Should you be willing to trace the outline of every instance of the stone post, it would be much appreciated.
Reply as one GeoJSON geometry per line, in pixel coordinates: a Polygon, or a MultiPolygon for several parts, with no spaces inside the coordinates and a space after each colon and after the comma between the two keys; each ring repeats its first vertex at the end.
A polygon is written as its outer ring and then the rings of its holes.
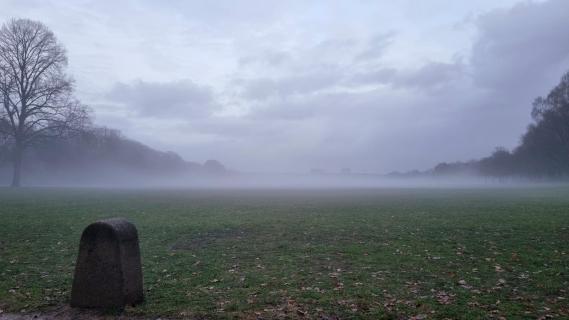
{"type": "Polygon", "coordinates": [[[144,300],[143,293],[143,284],[139,244],[137,230],[134,225],[122,218],[114,218],[95,222],[88,226],[82,233],[71,293],[71,306],[86,308],[122,308],[126,305],[134,305],[140,303],[144,300]]]}

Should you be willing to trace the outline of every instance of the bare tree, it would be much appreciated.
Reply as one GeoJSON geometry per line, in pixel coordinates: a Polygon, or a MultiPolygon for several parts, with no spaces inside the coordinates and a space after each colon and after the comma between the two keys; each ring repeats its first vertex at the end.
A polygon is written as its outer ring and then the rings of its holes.
{"type": "Polygon", "coordinates": [[[87,109],[78,102],[73,96],[72,80],[65,74],[67,59],[65,50],[50,30],[42,23],[25,19],[13,19],[0,28],[0,96],[1,100],[0,121],[4,123],[0,128],[5,137],[11,140],[12,145],[14,169],[12,182],[12,186],[16,187],[20,185],[24,150],[31,145],[47,138],[59,137],[68,133],[73,129],[80,128],[88,119],[87,109]]]}

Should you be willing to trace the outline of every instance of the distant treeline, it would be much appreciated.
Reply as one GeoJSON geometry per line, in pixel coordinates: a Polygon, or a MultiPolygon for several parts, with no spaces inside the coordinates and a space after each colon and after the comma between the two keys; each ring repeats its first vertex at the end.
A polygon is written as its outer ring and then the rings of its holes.
{"type": "MultiPolygon", "coordinates": [[[[174,152],[164,152],[153,149],[139,142],[125,138],[119,131],[102,127],[84,129],[72,135],[43,141],[27,148],[23,164],[27,173],[25,180],[37,183],[101,183],[113,181],[117,179],[160,178],[166,178],[201,175],[206,176],[226,174],[226,170],[222,164],[215,160],[208,160],[203,164],[186,161],[174,152]]],[[[0,143],[0,182],[9,183],[12,172],[12,153],[13,143],[0,143]]]]}
{"type": "Polygon", "coordinates": [[[12,19],[0,26],[0,183],[9,183],[14,187],[20,186],[22,181],[47,184],[83,183],[120,184],[136,184],[142,181],[158,181],[175,178],[182,184],[188,175],[219,175],[225,173],[225,168],[216,160],[209,160],[204,165],[185,161],[175,153],[157,151],[135,141],[124,138],[118,131],[93,126],[88,107],[82,104],[74,95],[73,79],[65,73],[68,62],[65,49],[48,27],[40,22],[27,19],[12,19]]]}
{"type": "Polygon", "coordinates": [[[565,73],[560,82],[546,97],[539,97],[534,101],[532,113],[533,123],[529,125],[527,131],[522,137],[520,145],[510,152],[504,148],[497,148],[493,154],[485,158],[468,162],[441,163],[428,172],[411,172],[404,174],[395,174],[404,176],[427,175],[443,176],[460,175],[475,175],[500,178],[511,177],[538,179],[554,179],[565,180],[569,178],[569,73],[565,73]]]}

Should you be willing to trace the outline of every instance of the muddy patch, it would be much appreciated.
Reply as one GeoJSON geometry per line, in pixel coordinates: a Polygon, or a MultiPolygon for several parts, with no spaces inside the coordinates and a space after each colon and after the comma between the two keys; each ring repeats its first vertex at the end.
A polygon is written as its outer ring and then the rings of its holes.
{"type": "MultiPolygon", "coordinates": [[[[100,311],[92,309],[80,309],[72,308],[67,305],[63,305],[37,312],[25,313],[0,313],[0,320],[60,320],[58,319],[67,320],[111,320],[115,319],[134,320],[156,319],[156,317],[151,318],[147,318],[136,316],[125,315],[120,313],[112,313],[100,311]]],[[[162,317],[160,318],[165,320],[169,318],[162,317]]]]}

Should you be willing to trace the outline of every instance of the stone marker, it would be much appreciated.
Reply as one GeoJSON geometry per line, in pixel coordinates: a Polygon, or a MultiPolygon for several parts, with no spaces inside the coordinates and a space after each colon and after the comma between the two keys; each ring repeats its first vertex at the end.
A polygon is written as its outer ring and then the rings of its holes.
{"type": "Polygon", "coordinates": [[[114,218],[95,222],[88,226],[82,233],[71,293],[71,306],[89,308],[122,308],[126,305],[134,305],[144,301],[140,252],[137,231],[134,225],[122,218],[114,218]]]}

